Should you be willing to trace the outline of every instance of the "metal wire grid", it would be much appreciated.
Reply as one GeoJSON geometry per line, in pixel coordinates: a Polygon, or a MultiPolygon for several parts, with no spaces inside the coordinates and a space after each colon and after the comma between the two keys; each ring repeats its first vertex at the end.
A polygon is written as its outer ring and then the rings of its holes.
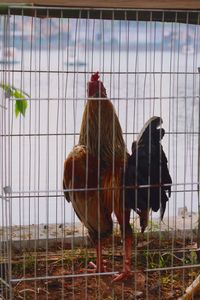
{"type": "MultiPolygon", "coordinates": [[[[124,11],[124,20],[115,20],[115,10],[111,20],[104,20],[100,12],[100,19],[90,19],[90,12],[83,21],[80,9],[79,18],[73,19],[61,17],[65,10],[60,9],[60,19],[50,18],[52,9],[48,7],[46,19],[37,19],[37,8],[33,8],[33,17],[25,17],[23,7],[20,16],[8,14],[0,17],[1,38],[4,63],[1,64],[1,82],[16,86],[29,94],[28,107],[25,117],[15,118],[14,109],[15,99],[9,98],[2,91],[1,114],[1,200],[1,254],[3,261],[1,265],[1,280],[2,298],[14,299],[12,284],[33,280],[35,290],[34,299],[40,299],[37,293],[38,281],[43,280],[71,277],[74,284],[77,276],[85,276],[85,300],[89,295],[87,290],[88,280],[85,274],[75,274],[74,263],[72,262],[72,273],[68,275],[49,275],[51,251],[50,243],[60,243],[60,254],[63,270],[65,266],[65,242],[69,240],[73,251],[79,238],[75,234],[78,220],[73,210],[63,199],[62,180],[64,159],[73,146],[77,143],[81,117],[86,98],[86,85],[92,72],[99,70],[110,99],[114,104],[122,126],[125,140],[129,149],[146,120],[153,115],[159,115],[163,118],[166,134],[163,143],[169,162],[169,167],[173,180],[172,197],[169,202],[165,221],[169,232],[173,228],[176,233],[178,229],[178,208],[188,206],[190,212],[197,211],[198,202],[197,187],[198,182],[197,169],[199,122],[198,110],[199,96],[199,26],[178,23],[178,14],[184,14],[187,21],[191,12],[174,12],[174,19],[172,23],[164,23],[166,12],[162,12],[162,23],[157,23],[150,19],[143,23],[136,16],[136,21],[127,21],[127,12],[124,11]],[[13,277],[12,263],[16,256],[12,253],[13,245],[23,250],[21,274],[16,278],[13,277]],[[45,276],[39,276],[37,268],[37,248],[42,245],[45,249],[45,276]],[[28,257],[25,251],[30,244],[34,250],[33,260],[34,276],[30,278],[26,272],[28,257]],[[71,236],[67,239],[66,226],[71,227],[71,236]],[[12,56],[6,56],[7,49],[13,50],[12,56]]],[[[186,249],[186,241],[187,229],[194,229],[194,216],[192,212],[188,226],[186,218],[182,218],[183,249],[186,249]]],[[[76,299],[75,287],[68,295],[63,281],[61,299],[76,299]]],[[[172,235],[172,247],[170,251],[173,257],[176,248],[174,235],[172,235]]],[[[161,223],[158,223],[159,237],[158,244],[162,244],[161,223]]],[[[185,254],[183,254],[183,272],[181,280],[185,279],[184,269],[188,267],[185,263],[185,254]]],[[[24,287],[20,296],[24,299],[30,296],[24,287]]],[[[84,229],[82,229],[83,242],[89,247],[84,229]]],[[[150,237],[147,233],[147,252],[152,252],[149,247],[150,237]]],[[[172,258],[172,266],[165,268],[171,271],[172,276],[175,269],[172,258]]],[[[99,276],[99,290],[96,297],[102,299],[99,276]]],[[[147,271],[146,279],[147,285],[145,297],[149,296],[147,271]]],[[[124,286],[122,286],[121,298],[126,299],[124,286]]],[[[47,285],[45,299],[51,299],[47,285]]],[[[148,257],[146,270],[150,270],[150,262],[148,257]]],[[[194,237],[192,233],[189,238],[192,244],[194,237]]],[[[157,298],[162,299],[160,288],[157,298]]],[[[134,247],[134,253],[139,254],[139,250],[134,247]]],[[[157,266],[156,270],[161,272],[161,266],[157,266]]],[[[166,249],[160,248],[159,254],[166,249]]],[[[111,293],[114,300],[115,291],[111,293]]],[[[152,225],[155,220],[151,217],[152,225]]]]}

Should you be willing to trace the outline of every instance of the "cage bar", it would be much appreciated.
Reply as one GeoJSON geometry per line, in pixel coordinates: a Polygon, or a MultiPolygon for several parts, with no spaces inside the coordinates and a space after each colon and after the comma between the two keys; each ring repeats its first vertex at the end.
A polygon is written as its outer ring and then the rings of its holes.
{"type": "MultiPolygon", "coordinates": [[[[0,170],[1,189],[0,222],[0,299],[103,299],[175,299],[183,295],[186,288],[192,283],[199,272],[198,250],[199,246],[198,209],[199,178],[198,174],[199,138],[199,5],[198,1],[123,1],[95,1],[60,2],[37,1],[33,4],[28,1],[24,4],[17,1],[0,6],[0,40],[2,52],[0,59],[1,86],[0,114],[0,170]],[[86,166],[79,182],[85,178],[84,186],[76,185],[76,166],[74,158],[72,164],[71,186],[63,188],[62,184],[64,160],[79,141],[81,119],[87,101],[87,84],[92,74],[100,71],[100,78],[106,89],[107,96],[113,104],[123,132],[123,139],[130,155],[133,141],[139,141],[144,123],[154,115],[164,119],[158,136],[160,140],[164,127],[165,133],[158,154],[164,149],[168,162],[168,167],[172,178],[171,197],[167,203],[164,220],[160,222],[160,213],[150,212],[147,230],[140,234],[140,217],[136,211],[131,210],[130,222],[133,235],[131,259],[131,276],[125,282],[111,283],[113,276],[125,269],[127,263],[124,254],[127,248],[126,239],[125,213],[121,215],[123,229],[120,236],[119,218],[112,214],[113,231],[107,245],[103,245],[103,257],[107,262],[107,268],[90,273],[101,249],[101,229],[104,224],[97,220],[97,254],[94,245],[88,237],[90,212],[89,194],[96,193],[97,208],[97,219],[102,216],[101,203],[105,190],[111,197],[111,210],[116,211],[116,195],[120,194],[124,212],[126,205],[125,198],[127,188],[134,188],[137,205],[140,200],[136,189],[147,191],[150,205],[152,188],[158,188],[160,205],[162,200],[162,192],[169,184],[151,183],[151,171],[153,167],[150,158],[153,151],[151,134],[149,132],[147,182],[135,182],[127,186],[123,175],[119,185],[115,183],[117,165],[115,140],[116,132],[114,115],[110,118],[98,123],[98,129],[93,139],[97,140],[96,163],[90,168],[90,153],[86,151],[86,166]],[[101,179],[104,175],[101,168],[102,152],[101,129],[107,123],[114,128],[111,139],[112,166],[106,169],[114,178],[109,186],[103,187],[101,179]],[[85,228],[78,218],[74,202],[81,193],[85,202],[85,228]],[[98,175],[97,186],[88,186],[91,168],[98,175]],[[63,192],[69,193],[71,204],[65,200],[63,192]]],[[[98,101],[97,115],[100,121],[103,98],[94,96],[92,101],[98,101]]],[[[126,174],[126,150],[120,172],[126,174]]],[[[159,159],[159,183],[162,177],[161,167],[163,160],[159,159]]],[[[139,151],[136,155],[137,175],[140,162],[139,151]]]]}

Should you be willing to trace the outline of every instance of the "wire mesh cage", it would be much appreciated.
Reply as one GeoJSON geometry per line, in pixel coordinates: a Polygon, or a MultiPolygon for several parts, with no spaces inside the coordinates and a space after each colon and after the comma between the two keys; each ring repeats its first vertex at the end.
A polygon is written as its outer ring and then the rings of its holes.
{"type": "MultiPolygon", "coordinates": [[[[199,11],[167,11],[108,9],[76,9],[49,7],[9,6],[5,13],[0,15],[0,68],[1,72],[0,133],[1,198],[0,247],[1,299],[156,299],[178,299],[198,275],[199,261],[198,194],[199,172],[199,45],[199,11]],[[134,203],[130,208],[128,218],[131,227],[132,245],[129,274],[125,274],[127,261],[126,226],[126,169],[129,153],[133,155],[145,131],[144,125],[155,116],[159,117],[160,123],[156,123],[156,128],[159,132],[159,183],[162,177],[160,152],[164,151],[168,162],[167,166],[172,179],[170,184],[171,196],[166,203],[165,217],[160,221],[161,213],[145,210],[144,216],[136,207],[142,196],[137,191],[139,185],[147,191],[147,203],[151,203],[151,176],[148,168],[156,170],[155,162],[148,159],[144,182],[133,182],[134,203]],[[75,145],[81,145],[80,131],[83,113],[88,101],[90,76],[98,71],[107,95],[93,96],[97,109],[94,114],[87,115],[85,153],[84,177],[78,177],[74,151],[72,157],[70,185],[63,187],[64,162],[75,145]],[[106,204],[107,197],[102,195],[101,179],[109,175],[111,185],[103,187],[112,190],[108,217],[106,208],[101,206],[102,198],[106,204]],[[118,163],[115,139],[118,133],[114,123],[119,121],[122,131],[123,156],[118,163]],[[96,118],[98,126],[91,139],[97,143],[95,155],[90,157],[89,146],[89,124],[96,118]],[[112,216],[113,228],[105,232],[110,235],[101,250],[101,229],[112,216]],[[88,235],[91,231],[87,221],[90,214],[96,222],[96,254],[94,245],[88,235]],[[82,218],[75,207],[79,193],[83,196],[85,220],[81,223],[82,218]],[[114,109],[111,115],[103,115],[103,104],[106,96],[114,109]],[[106,266],[95,268],[94,262],[102,250],[106,266]],[[110,141],[112,157],[108,161],[109,166],[102,164],[110,141]],[[120,207],[118,215],[114,214],[118,188],[120,207]],[[92,187],[96,192],[96,207],[89,197],[92,187]],[[145,233],[140,233],[141,215],[145,218],[145,233]],[[91,173],[91,180],[97,178],[96,187],[87,185],[91,173]],[[116,282],[112,277],[119,274],[128,275],[116,282]],[[113,131],[111,139],[107,134],[111,127],[113,131]],[[67,202],[63,192],[67,193],[71,202],[67,202]]],[[[139,172],[137,166],[145,161],[137,149],[135,172],[139,172]]],[[[148,133],[149,137],[147,151],[153,152],[151,131],[153,126],[148,133]]],[[[163,186],[154,186],[159,192],[159,207],[161,207],[163,186]]],[[[78,159],[78,171],[81,163],[78,159]]]]}

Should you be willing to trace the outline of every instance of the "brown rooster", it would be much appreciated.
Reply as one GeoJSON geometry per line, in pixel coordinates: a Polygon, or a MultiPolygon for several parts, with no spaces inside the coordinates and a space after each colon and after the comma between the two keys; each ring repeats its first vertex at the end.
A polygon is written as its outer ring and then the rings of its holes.
{"type": "Polygon", "coordinates": [[[87,228],[90,236],[96,246],[97,258],[95,270],[102,273],[105,270],[102,258],[102,244],[103,240],[111,235],[113,223],[111,215],[114,211],[120,226],[123,240],[125,244],[124,263],[124,271],[116,277],[114,281],[122,280],[130,276],[131,270],[131,255],[132,233],[131,227],[129,222],[130,218],[130,210],[133,209],[140,215],[140,222],[142,233],[148,225],[148,217],[150,208],[154,211],[161,209],[161,218],[162,220],[168,198],[166,192],[171,193],[171,185],[172,181],[169,172],[167,164],[167,159],[160,143],[165,133],[164,129],[160,127],[163,120],[159,117],[153,117],[148,120],[141,131],[136,142],[133,142],[131,155],[128,154],[125,145],[120,124],[111,101],[107,98],[106,91],[102,82],[98,80],[98,73],[95,73],[88,84],[88,98],[83,115],[80,133],[79,144],[75,146],[65,161],[64,168],[63,188],[71,190],[69,192],[65,191],[65,196],[68,201],[71,201],[75,211],[80,219],[87,228]]]}
{"type": "Polygon", "coordinates": [[[98,72],[92,75],[87,89],[88,99],[84,110],[81,127],[79,141],[79,145],[75,146],[67,158],[64,165],[64,176],[63,185],[64,189],[70,189],[70,192],[65,192],[66,200],[71,201],[77,215],[87,228],[90,236],[96,246],[97,256],[96,267],[96,271],[101,272],[105,270],[102,258],[102,243],[104,239],[111,235],[113,224],[111,215],[114,212],[119,223],[123,239],[125,243],[125,262],[123,272],[113,280],[116,281],[121,280],[130,275],[132,232],[129,222],[130,216],[130,209],[125,207],[125,203],[122,190],[123,180],[123,172],[128,156],[124,141],[121,127],[113,105],[107,97],[106,90],[103,84],[99,79],[98,72]]]}

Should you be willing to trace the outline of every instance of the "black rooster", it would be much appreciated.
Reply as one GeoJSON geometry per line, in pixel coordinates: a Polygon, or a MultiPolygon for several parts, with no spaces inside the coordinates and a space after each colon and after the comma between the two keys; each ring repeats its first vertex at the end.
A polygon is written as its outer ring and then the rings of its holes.
{"type": "Polygon", "coordinates": [[[160,207],[160,215],[162,221],[166,207],[166,203],[171,195],[171,188],[172,180],[168,170],[167,159],[160,142],[162,139],[165,133],[164,129],[159,126],[162,124],[162,118],[154,116],[147,121],[138,137],[137,141],[133,142],[132,147],[132,154],[128,159],[125,174],[125,184],[126,188],[125,195],[125,207],[134,209],[140,215],[140,226],[143,233],[148,223],[149,210],[151,209],[156,212],[160,207]]]}

